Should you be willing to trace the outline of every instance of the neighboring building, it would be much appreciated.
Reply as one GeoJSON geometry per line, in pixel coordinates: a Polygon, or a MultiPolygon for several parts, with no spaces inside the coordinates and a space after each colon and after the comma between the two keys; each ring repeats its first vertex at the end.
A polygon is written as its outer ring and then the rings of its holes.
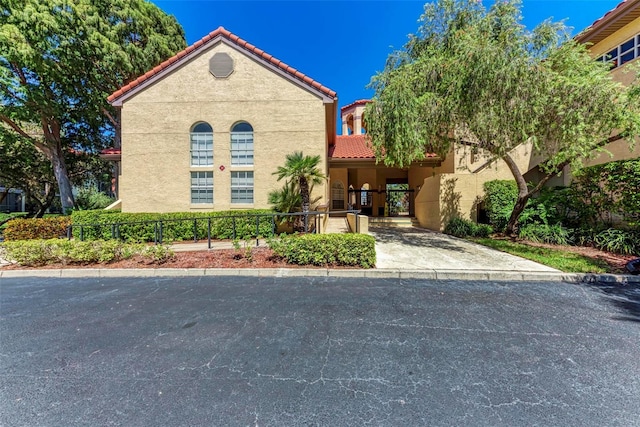
{"type": "MultiPolygon", "coordinates": [[[[320,169],[328,175],[327,151],[335,141],[336,93],[221,27],[107,98],[111,104],[121,109],[121,148],[104,153],[119,162],[118,194],[123,212],[142,212],[245,209],[250,208],[268,208],[268,192],[283,186],[272,173],[285,162],[285,156],[295,151],[321,156],[320,169]]],[[[327,183],[314,187],[326,204],[328,198],[327,183]]]]}
{"type": "MultiPolygon", "coordinates": [[[[444,159],[432,154],[406,168],[390,168],[377,163],[366,137],[365,99],[341,108],[342,135],[336,135],[337,94],[221,27],[111,95],[108,101],[121,110],[121,146],[103,151],[103,157],[113,161],[119,178],[113,186],[125,212],[155,212],[268,208],[267,193],[282,186],[273,173],[285,160],[286,155],[295,151],[321,156],[321,170],[330,178],[314,190],[333,211],[354,207],[371,216],[404,215],[415,217],[421,226],[439,231],[453,215],[476,219],[485,181],[514,178],[503,161],[490,161],[466,146],[457,146],[444,159]]],[[[625,65],[640,56],[640,0],[627,0],[576,37],[580,42],[593,43],[591,50],[595,58],[610,55],[616,66],[611,70],[615,78],[627,83],[634,77],[624,71],[625,65]]],[[[510,153],[528,180],[535,181],[539,161],[525,143],[510,153]]],[[[625,143],[619,142],[607,147],[617,159],[639,157],[640,145],[631,153],[625,143]]],[[[571,172],[567,170],[550,185],[568,184],[571,172]]],[[[608,156],[595,159],[594,163],[613,160],[608,156]]]]}
{"type": "MultiPolygon", "coordinates": [[[[590,51],[592,56],[598,60],[607,61],[611,63],[612,68],[611,72],[615,80],[629,86],[636,76],[636,71],[630,71],[628,65],[635,63],[640,56],[640,0],[627,0],[622,2],[615,8],[596,21],[576,37],[577,42],[591,44],[590,51]]],[[[609,145],[605,148],[614,156],[605,153],[588,162],[588,165],[592,165],[604,163],[614,160],[620,160],[640,157],[640,140],[638,140],[634,151],[630,151],[626,141],[618,141],[609,145]]]]}
{"type": "Polygon", "coordinates": [[[16,189],[6,188],[0,185],[0,213],[19,212],[25,212],[25,199],[23,190],[16,189]]]}

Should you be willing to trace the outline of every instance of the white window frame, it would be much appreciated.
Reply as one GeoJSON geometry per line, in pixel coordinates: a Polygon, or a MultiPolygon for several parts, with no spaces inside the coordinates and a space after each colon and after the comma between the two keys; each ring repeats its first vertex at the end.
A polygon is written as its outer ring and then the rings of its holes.
{"type": "Polygon", "coordinates": [[[241,204],[243,205],[254,204],[254,191],[255,177],[253,171],[231,171],[231,204],[236,205],[241,204]],[[249,195],[250,193],[250,197],[246,197],[249,195]]]}
{"type": "Polygon", "coordinates": [[[230,135],[231,166],[254,166],[254,131],[233,131],[234,128],[240,124],[246,124],[253,129],[253,127],[247,122],[240,122],[233,125],[230,135]]]}
{"type": "Polygon", "coordinates": [[[597,59],[598,61],[609,62],[611,63],[611,69],[617,68],[640,57],[640,34],[636,34],[636,35],[613,48],[603,55],[597,59]],[[623,52],[621,47],[625,44],[633,41],[632,47],[623,52]],[[622,62],[622,57],[630,53],[634,54],[632,58],[622,62]],[[615,55],[608,55],[615,50],[615,55]]]}
{"type": "Polygon", "coordinates": [[[213,171],[190,171],[191,183],[191,204],[213,204],[214,196],[213,171]]]}
{"type": "Polygon", "coordinates": [[[193,126],[193,130],[197,126],[200,124],[207,124],[212,130],[212,132],[195,132],[192,130],[190,133],[190,163],[192,167],[205,167],[213,165],[213,129],[207,122],[200,122],[193,126]]]}

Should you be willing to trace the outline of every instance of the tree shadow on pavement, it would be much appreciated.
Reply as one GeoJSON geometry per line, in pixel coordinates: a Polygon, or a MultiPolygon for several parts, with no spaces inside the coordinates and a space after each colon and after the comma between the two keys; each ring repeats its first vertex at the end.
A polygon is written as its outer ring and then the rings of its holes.
{"type": "Polygon", "coordinates": [[[640,284],[625,284],[627,285],[617,284],[599,283],[590,286],[602,294],[605,301],[619,309],[624,316],[616,316],[612,318],[615,320],[620,320],[640,323],[640,284]]]}
{"type": "Polygon", "coordinates": [[[442,234],[428,230],[409,228],[396,228],[370,227],[369,231],[379,243],[400,243],[404,245],[423,248],[430,247],[462,253],[468,253],[468,249],[454,241],[452,237],[442,235],[442,234]]]}

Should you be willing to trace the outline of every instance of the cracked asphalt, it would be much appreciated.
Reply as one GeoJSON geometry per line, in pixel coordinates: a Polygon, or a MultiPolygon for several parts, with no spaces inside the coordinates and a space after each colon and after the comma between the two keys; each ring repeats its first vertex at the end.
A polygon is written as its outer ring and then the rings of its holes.
{"type": "Polygon", "coordinates": [[[640,285],[483,282],[325,278],[186,277],[182,278],[91,278],[78,279],[0,278],[0,426],[377,426],[401,425],[548,426],[640,426],[640,285]]]}

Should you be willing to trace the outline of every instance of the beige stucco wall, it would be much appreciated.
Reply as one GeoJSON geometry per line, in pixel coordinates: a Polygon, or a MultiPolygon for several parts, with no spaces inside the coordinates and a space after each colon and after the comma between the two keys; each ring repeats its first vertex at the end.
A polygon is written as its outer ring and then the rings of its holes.
{"type": "MultiPolygon", "coordinates": [[[[321,171],[327,173],[325,108],[321,99],[229,46],[219,43],[170,74],[126,101],[122,108],[122,175],[120,185],[120,194],[125,212],[159,212],[199,210],[225,210],[233,208],[268,208],[268,191],[283,186],[272,174],[285,160],[285,155],[300,150],[306,155],[321,155],[321,171]],[[254,128],[254,167],[232,167],[230,163],[230,129],[237,121],[248,121],[254,128]],[[208,122],[214,129],[214,165],[210,167],[190,167],[190,150],[189,133],[192,126],[199,121],[208,122]],[[236,170],[254,170],[254,203],[250,205],[230,205],[230,172],[236,170]],[[214,205],[191,205],[190,200],[190,171],[214,171],[214,205]],[[218,79],[209,73],[209,59],[217,52],[227,52],[234,59],[234,71],[228,78],[218,79]]],[[[326,183],[316,187],[316,194],[324,196],[320,203],[326,203],[328,193],[326,183]]]]}

